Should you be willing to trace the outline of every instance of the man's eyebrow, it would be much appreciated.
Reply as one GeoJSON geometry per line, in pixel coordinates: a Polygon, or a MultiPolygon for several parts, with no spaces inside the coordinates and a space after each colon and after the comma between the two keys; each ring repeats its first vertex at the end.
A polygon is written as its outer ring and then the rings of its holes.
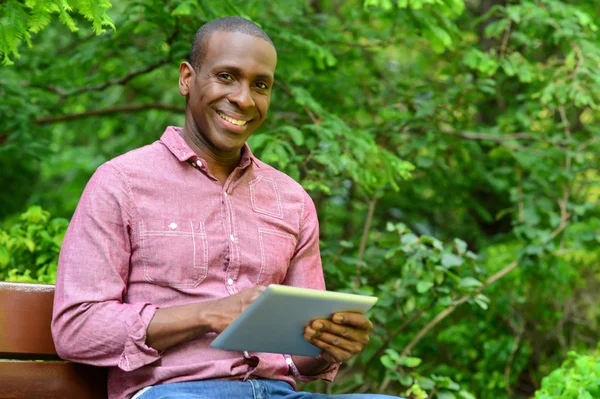
{"type": "MultiPolygon", "coordinates": [[[[236,66],[230,65],[218,65],[213,69],[220,69],[229,71],[234,73],[238,75],[242,75],[242,69],[236,66]]],[[[272,74],[268,73],[259,73],[254,76],[255,78],[263,80],[274,81],[274,77],[272,74]]]]}

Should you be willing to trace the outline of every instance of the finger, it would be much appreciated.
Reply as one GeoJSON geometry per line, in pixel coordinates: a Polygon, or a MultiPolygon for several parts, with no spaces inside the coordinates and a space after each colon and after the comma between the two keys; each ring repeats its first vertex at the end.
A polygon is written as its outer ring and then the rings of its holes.
{"type": "Polygon", "coordinates": [[[316,331],[318,336],[323,332],[328,332],[334,335],[353,341],[360,343],[364,346],[369,342],[369,330],[358,329],[347,325],[336,324],[328,320],[321,320],[314,320],[309,327],[316,331]]]}
{"type": "Polygon", "coordinates": [[[332,319],[335,323],[340,324],[349,325],[356,328],[370,331],[373,327],[373,325],[369,318],[363,314],[358,313],[346,312],[340,312],[333,315],[332,319]]]}
{"type": "Polygon", "coordinates": [[[353,354],[342,349],[334,346],[330,344],[319,339],[313,337],[309,342],[324,351],[320,356],[325,360],[331,363],[343,362],[351,358],[353,354]]]}
{"type": "Polygon", "coordinates": [[[327,332],[318,332],[307,327],[305,337],[310,343],[313,340],[317,340],[322,341],[351,354],[354,355],[360,352],[365,345],[360,342],[356,341],[347,339],[327,332]]]}
{"type": "Polygon", "coordinates": [[[267,287],[258,285],[260,286],[254,286],[255,294],[257,297],[261,295],[267,288],[267,287]]]}

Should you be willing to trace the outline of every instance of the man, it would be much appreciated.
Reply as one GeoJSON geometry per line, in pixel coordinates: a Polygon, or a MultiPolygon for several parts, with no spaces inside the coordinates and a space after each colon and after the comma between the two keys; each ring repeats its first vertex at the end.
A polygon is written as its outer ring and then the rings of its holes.
{"type": "Polygon", "coordinates": [[[196,34],[189,61],[180,65],[179,91],[186,99],[186,118],[184,128],[168,127],[159,141],[102,164],[88,183],[67,232],[60,255],[52,328],[57,351],[63,358],[109,368],[109,398],[249,398],[253,397],[296,398],[313,396],[294,392],[294,377],[304,381],[334,378],[339,364],[361,351],[373,326],[366,316],[350,313],[337,314],[330,320],[317,320],[305,328],[304,337],[323,351],[317,358],[217,350],[208,346],[270,283],[325,289],[318,246],[318,222],[312,199],[295,181],[255,158],[245,141],[266,119],[278,56],[270,39],[258,26],[242,18],[230,17],[207,22],[196,34]]]}

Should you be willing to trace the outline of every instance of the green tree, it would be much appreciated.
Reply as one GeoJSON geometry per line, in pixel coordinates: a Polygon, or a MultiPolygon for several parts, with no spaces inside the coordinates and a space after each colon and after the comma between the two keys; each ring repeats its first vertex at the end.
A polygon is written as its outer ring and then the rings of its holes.
{"type": "MultiPolygon", "coordinates": [[[[184,104],[176,89],[177,65],[186,58],[193,33],[202,22],[223,15],[240,15],[258,22],[273,38],[279,53],[276,87],[267,124],[249,142],[260,158],[296,178],[312,193],[320,216],[323,261],[330,289],[373,294],[381,298],[372,315],[377,325],[370,346],[342,369],[336,385],[314,384],[311,389],[336,392],[365,390],[406,394],[416,398],[529,398],[546,383],[540,382],[575,349],[583,358],[598,342],[598,268],[600,255],[599,164],[600,34],[594,18],[600,10],[596,1],[520,0],[494,2],[487,0],[326,0],[261,2],[180,0],[138,2],[131,0],[97,7],[115,26],[99,36],[81,14],[68,14],[80,29],[72,33],[66,24],[50,23],[32,39],[32,48],[21,47],[14,65],[0,66],[0,162],[2,187],[11,187],[0,195],[0,213],[6,234],[16,238],[19,215],[35,203],[60,218],[71,216],[83,187],[97,166],[113,156],[157,139],[166,125],[182,125],[184,104]]],[[[2,29],[27,26],[33,2],[1,2],[2,29]],[[17,7],[26,12],[7,20],[8,10],[17,7]]],[[[32,260],[28,261],[32,280],[40,279],[32,260]]],[[[4,56],[16,53],[2,46],[4,56]]]]}

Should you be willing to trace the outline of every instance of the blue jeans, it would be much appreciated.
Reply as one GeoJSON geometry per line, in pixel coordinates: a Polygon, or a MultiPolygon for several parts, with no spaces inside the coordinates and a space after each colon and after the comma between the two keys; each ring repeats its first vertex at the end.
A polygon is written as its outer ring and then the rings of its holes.
{"type": "Polygon", "coordinates": [[[260,399],[377,399],[386,399],[398,398],[393,396],[370,394],[352,394],[332,395],[303,392],[297,392],[286,382],[276,380],[252,379],[245,382],[237,381],[198,381],[162,384],[149,387],[135,399],[260,399]]]}

